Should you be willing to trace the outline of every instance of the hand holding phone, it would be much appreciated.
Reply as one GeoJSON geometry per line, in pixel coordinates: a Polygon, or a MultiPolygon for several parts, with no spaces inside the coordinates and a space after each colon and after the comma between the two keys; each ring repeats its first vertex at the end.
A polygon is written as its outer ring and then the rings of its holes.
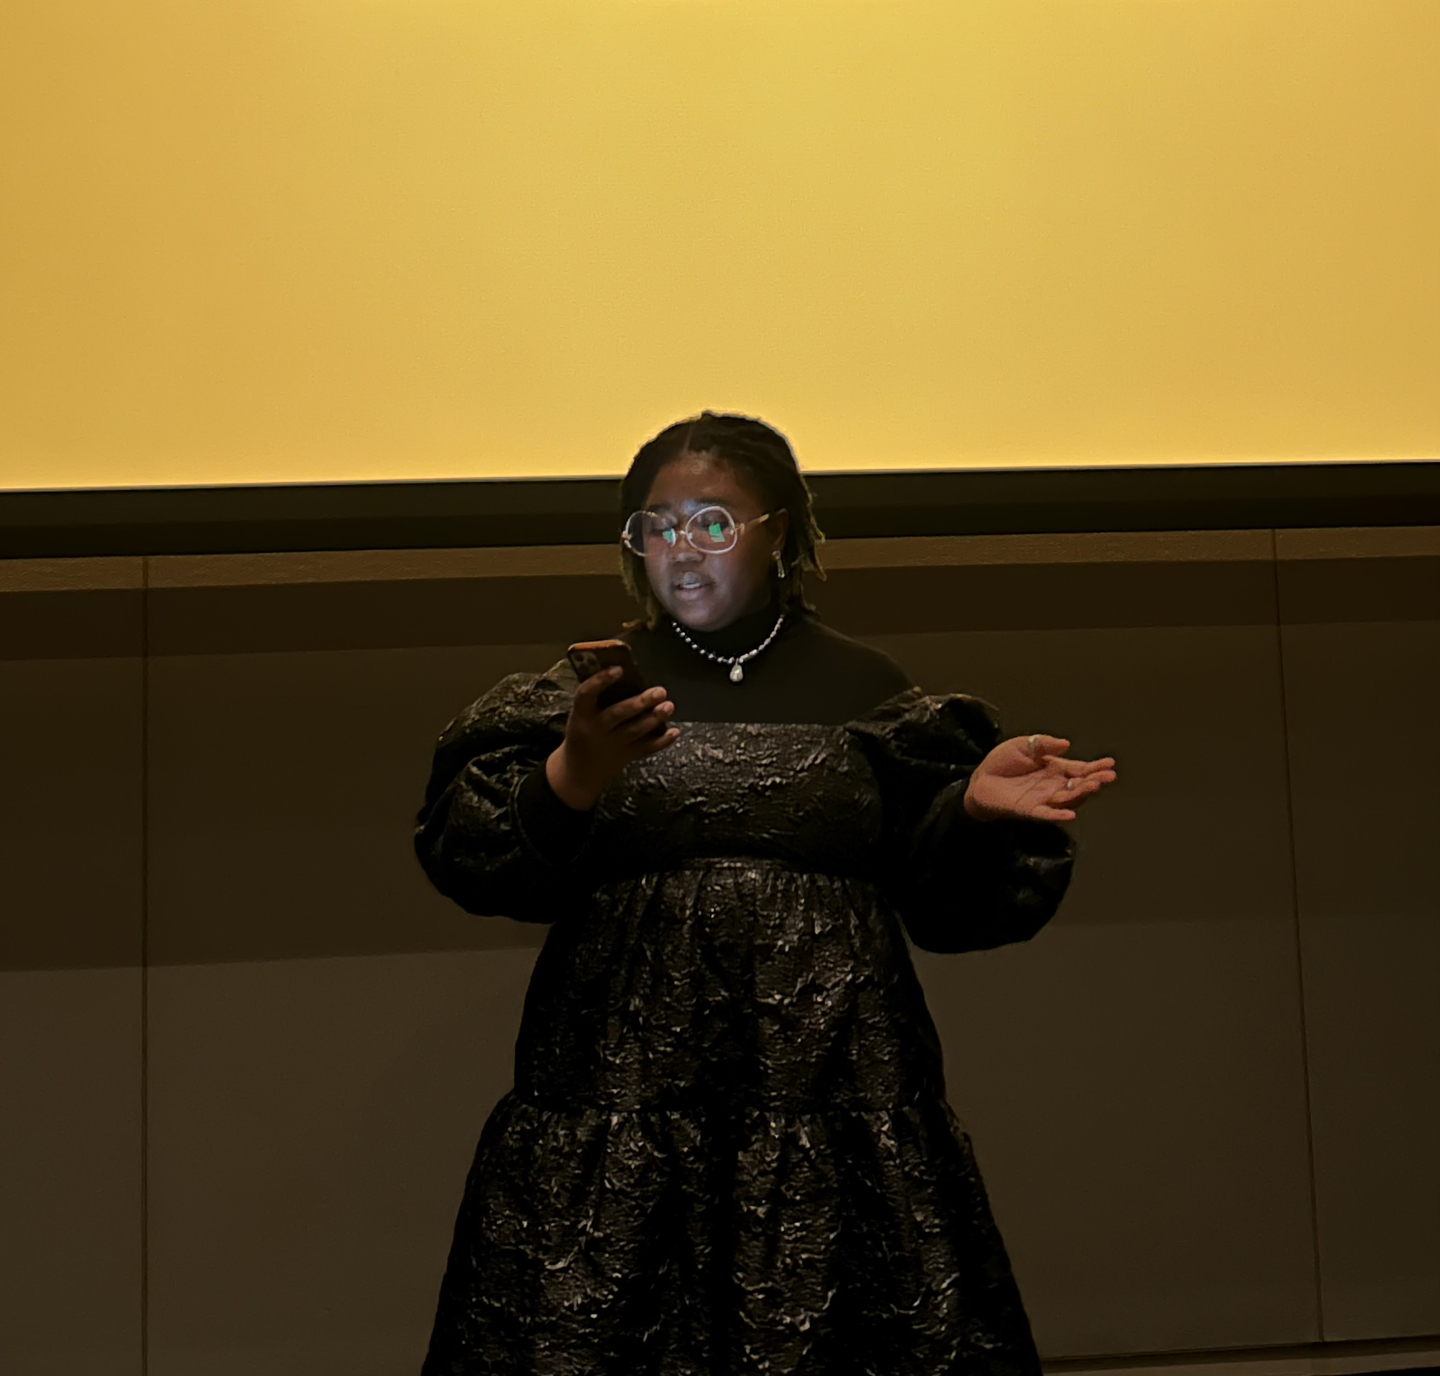
{"type": "Polygon", "coordinates": [[[647,687],[629,646],[621,640],[578,643],[570,648],[569,657],[580,683],[574,697],[563,743],[546,760],[546,776],[556,794],[569,806],[583,812],[593,807],[603,789],[632,761],[673,745],[680,732],[670,724],[674,708],[662,687],[647,687]]]}
{"type": "Polygon", "coordinates": [[[581,683],[607,669],[618,666],[622,673],[599,692],[597,702],[602,709],[643,693],[648,686],[628,644],[621,639],[577,643],[570,646],[566,654],[581,683]]]}

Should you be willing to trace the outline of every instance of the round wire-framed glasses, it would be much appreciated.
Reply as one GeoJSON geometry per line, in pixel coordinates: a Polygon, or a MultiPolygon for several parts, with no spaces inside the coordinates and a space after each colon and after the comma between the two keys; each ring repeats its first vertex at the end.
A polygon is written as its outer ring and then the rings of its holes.
{"type": "Polygon", "coordinates": [[[673,514],[642,510],[635,512],[628,518],[622,533],[622,543],[635,554],[642,556],[675,548],[683,538],[698,554],[723,554],[734,548],[745,529],[762,524],[776,513],[770,511],[748,522],[737,522],[727,508],[712,504],[697,511],[681,524],[673,514]]]}

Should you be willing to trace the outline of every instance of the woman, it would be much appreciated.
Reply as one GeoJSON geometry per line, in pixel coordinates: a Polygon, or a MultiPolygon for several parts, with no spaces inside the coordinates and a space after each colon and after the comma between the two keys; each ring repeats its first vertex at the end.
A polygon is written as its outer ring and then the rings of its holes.
{"type": "Polygon", "coordinates": [[[515,1083],[485,1124],[458,1218],[424,1376],[486,1372],[533,1376],[933,1376],[961,1372],[1039,1372],[1030,1332],[966,1137],[945,1101],[940,1047],[901,930],[930,951],[977,950],[1031,937],[1052,915],[1068,882],[1074,845],[1058,823],[1115,776],[1112,760],[1068,761],[1066,740],[1038,734],[1004,740],[977,699],[923,696],[893,659],[825,628],[802,596],[819,536],[789,444],[759,420],[708,413],[665,430],[641,449],[622,485],[625,581],[646,612],[626,636],[651,688],[603,711],[596,703],[618,668],[577,682],[568,664],[503,680],[442,735],[415,843],[433,883],[469,911],[553,924],[535,966],[516,1048],[515,1083]]]}

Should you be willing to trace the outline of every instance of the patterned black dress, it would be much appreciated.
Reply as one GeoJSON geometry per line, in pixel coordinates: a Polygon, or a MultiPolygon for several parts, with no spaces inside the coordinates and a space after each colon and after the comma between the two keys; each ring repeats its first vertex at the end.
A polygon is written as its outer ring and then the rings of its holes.
{"type": "MultiPolygon", "coordinates": [[[[768,689],[752,680],[736,690],[707,664],[687,695],[662,631],[638,634],[637,657],[676,701],[683,732],[675,746],[629,767],[590,814],[570,813],[543,784],[543,761],[561,739],[575,682],[568,666],[505,679],[446,729],[419,822],[416,848],[434,884],[469,911],[551,924],[532,977],[516,1050],[514,1085],[485,1124],[457,1222],[424,1376],[923,1376],[1039,1372],[1029,1328],[966,1136],[946,1102],[940,1048],[906,945],[961,952],[1029,938],[1052,916],[1069,879],[1073,842],[1052,823],[969,821],[959,804],[969,773],[1000,736],[992,713],[976,699],[899,690],[840,722],[700,720],[727,701],[750,715],[793,716],[782,682],[837,654],[860,664],[847,679],[863,697],[900,670],[889,660],[804,619],[777,642],[768,689]]],[[[809,696],[834,716],[833,672],[809,696]]]]}

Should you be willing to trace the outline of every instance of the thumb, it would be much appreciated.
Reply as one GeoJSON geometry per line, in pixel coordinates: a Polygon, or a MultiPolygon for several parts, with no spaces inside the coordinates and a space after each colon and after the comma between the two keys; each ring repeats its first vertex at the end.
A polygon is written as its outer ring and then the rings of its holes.
{"type": "Polygon", "coordinates": [[[1042,733],[1033,733],[1024,739],[1023,744],[1026,751],[1038,764],[1045,755],[1063,754],[1069,747],[1071,743],[1068,739],[1056,737],[1042,733]]]}

